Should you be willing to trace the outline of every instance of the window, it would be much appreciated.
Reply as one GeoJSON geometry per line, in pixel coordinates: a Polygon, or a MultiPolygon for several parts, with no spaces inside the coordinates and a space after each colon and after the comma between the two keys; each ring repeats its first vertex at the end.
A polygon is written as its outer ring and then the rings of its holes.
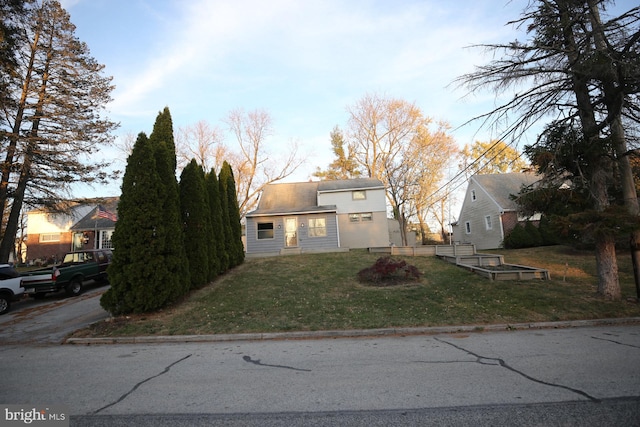
{"type": "Polygon", "coordinates": [[[257,239],[270,239],[274,238],[274,226],[273,222],[269,222],[271,223],[258,223],[257,226],[257,239]]]}
{"type": "Polygon", "coordinates": [[[488,216],[485,216],[485,222],[486,230],[492,230],[492,220],[490,215],[486,215],[488,216]]]}
{"type": "Polygon", "coordinates": [[[43,243],[59,242],[60,240],[60,234],[58,233],[49,233],[47,234],[41,234],[40,237],[40,242],[43,243]]]}
{"type": "Polygon", "coordinates": [[[349,214],[349,218],[350,222],[361,222],[359,221],[365,222],[369,222],[373,221],[372,214],[371,212],[367,213],[355,213],[349,214]]]}
{"type": "Polygon", "coordinates": [[[325,218],[311,218],[308,222],[308,237],[327,237],[326,222],[325,218]]]}
{"type": "Polygon", "coordinates": [[[104,248],[111,249],[113,248],[113,244],[112,240],[113,230],[101,230],[101,235],[100,248],[104,248]]]}
{"type": "Polygon", "coordinates": [[[477,200],[476,193],[474,189],[472,189],[471,192],[471,197],[472,201],[476,201],[477,200]]]}
{"type": "Polygon", "coordinates": [[[365,200],[366,198],[366,191],[362,190],[357,190],[352,192],[352,200],[365,200]]]}
{"type": "Polygon", "coordinates": [[[469,221],[465,222],[465,228],[466,234],[470,234],[471,232],[471,226],[469,221]]]}

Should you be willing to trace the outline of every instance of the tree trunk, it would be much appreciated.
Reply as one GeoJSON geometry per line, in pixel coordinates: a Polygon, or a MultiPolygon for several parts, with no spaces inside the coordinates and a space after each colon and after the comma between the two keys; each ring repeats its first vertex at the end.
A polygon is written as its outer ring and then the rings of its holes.
{"type": "MultiPolygon", "coordinates": [[[[613,60],[602,24],[598,7],[598,2],[594,0],[588,0],[589,12],[593,31],[596,50],[602,53],[601,58],[605,58],[608,62],[607,67],[603,67],[604,73],[601,77],[610,124],[610,137],[615,148],[620,175],[620,185],[623,193],[624,205],[628,213],[633,216],[640,216],[640,211],[633,173],[627,153],[627,146],[625,132],[621,119],[624,96],[622,92],[623,83],[619,81],[618,65],[613,60]]],[[[630,249],[637,295],[640,300],[640,230],[632,232],[630,239],[630,249]]]]}
{"type": "Polygon", "coordinates": [[[636,296],[639,301],[640,299],[640,284],[639,280],[640,274],[640,231],[636,231],[632,233],[630,240],[630,247],[634,276],[635,280],[636,296]]]}
{"type": "Polygon", "coordinates": [[[47,92],[47,88],[49,77],[49,69],[53,56],[53,33],[51,33],[47,47],[47,54],[42,73],[42,80],[38,92],[38,100],[35,110],[30,133],[17,187],[13,196],[13,201],[9,218],[2,241],[0,244],[0,262],[5,264],[8,260],[11,252],[15,252],[15,248],[18,222],[22,208],[27,186],[31,177],[31,171],[33,160],[37,150],[37,140],[40,124],[40,120],[43,115],[47,92]]]}
{"type": "Polygon", "coordinates": [[[618,300],[622,297],[619,285],[617,259],[615,249],[615,239],[609,235],[599,236],[596,240],[596,258],[598,269],[598,293],[608,300],[618,300]]]}

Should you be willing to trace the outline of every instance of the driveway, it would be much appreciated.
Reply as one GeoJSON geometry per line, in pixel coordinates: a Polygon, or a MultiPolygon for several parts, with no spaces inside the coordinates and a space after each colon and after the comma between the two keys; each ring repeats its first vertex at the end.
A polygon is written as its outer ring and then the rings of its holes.
{"type": "Polygon", "coordinates": [[[20,301],[13,304],[10,312],[0,317],[0,344],[28,344],[32,345],[55,344],[61,344],[69,334],[92,323],[109,317],[108,313],[99,305],[100,296],[109,288],[101,285],[101,287],[89,287],[80,297],[66,297],[64,293],[52,294],[38,300],[26,297],[20,301]]]}

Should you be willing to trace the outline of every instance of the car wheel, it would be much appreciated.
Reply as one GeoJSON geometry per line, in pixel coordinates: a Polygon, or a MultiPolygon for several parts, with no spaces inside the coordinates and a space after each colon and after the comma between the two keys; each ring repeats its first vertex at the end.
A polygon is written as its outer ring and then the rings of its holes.
{"type": "Polygon", "coordinates": [[[0,297],[0,315],[7,313],[9,311],[11,303],[11,297],[5,294],[1,294],[0,297]]]}
{"type": "Polygon", "coordinates": [[[82,281],[83,280],[75,278],[77,279],[72,279],[70,283],[68,284],[66,288],[66,292],[68,296],[77,296],[81,294],[82,292],[82,281]]]}

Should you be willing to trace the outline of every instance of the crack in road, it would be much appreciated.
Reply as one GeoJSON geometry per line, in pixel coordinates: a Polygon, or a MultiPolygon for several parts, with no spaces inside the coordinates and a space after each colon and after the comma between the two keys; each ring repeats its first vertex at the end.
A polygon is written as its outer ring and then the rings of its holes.
{"type": "Polygon", "coordinates": [[[277,365],[261,363],[260,359],[254,360],[249,356],[245,355],[244,357],[243,355],[243,360],[249,363],[251,363],[259,366],[272,367],[286,369],[297,371],[306,372],[311,372],[311,370],[298,368],[287,366],[281,365],[277,365]]]}
{"type": "Polygon", "coordinates": [[[121,402],[129,396],[135,391],[142,385],[169,372],[172,367],[185,360],[192,356],[192,354],[190,354],[172,363],[166,367],[163,371],[144,380],[139,382],[129,391],[121,396],[118,400],[98,409],[90,414],[95,415],[106,409],[107,409],[121,402]]]}
{"type": "Polygon", "coordinates": [[[488,357],[482,356],[462,347],[436,337],[435,340],[453,347],[477,358],[476,363],[488,365],[500,366],[523,377],[528,380],[544,385],[567,390],[580,395],[594,402],[600,402],[600,399],[596,398],[581,390],[560,384],[552,383],[535,378],[508,365],[503,359],[499,358],[488,357]]]}
{"type": "Polygon", "coordinates": [[[640,348],[640,346],[635,345],[631,344],[623,343],[615,340],[597,337],[595,336],[590,337],[597,340],[600,340],[624,346],[632,347],[633,348],[640,348]]]}

